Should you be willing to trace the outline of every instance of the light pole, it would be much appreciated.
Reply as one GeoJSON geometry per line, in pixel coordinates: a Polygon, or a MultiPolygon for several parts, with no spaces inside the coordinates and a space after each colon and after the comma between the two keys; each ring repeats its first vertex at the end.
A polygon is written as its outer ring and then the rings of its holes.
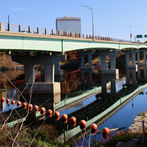
{"type": "Polygon", "coordinates": [[[80,6],[83,7],[90,9],[88,10],[91,10],[92,16],[92,34],[94,40],[94,23],[93,12],[93,8],[90,7],[85,5],[80,6]]]}
{"type": "Polygon", "coordinates": [[[130,31],[130,40],[132,43],[132,26],[130,25],[126,25],[129,27],[130,31]]]}

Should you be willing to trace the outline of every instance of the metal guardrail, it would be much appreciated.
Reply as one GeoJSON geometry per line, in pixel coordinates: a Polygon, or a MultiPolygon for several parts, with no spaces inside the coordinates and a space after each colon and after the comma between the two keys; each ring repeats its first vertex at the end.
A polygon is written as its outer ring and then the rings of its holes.
{"type": "Polygon", "coordinates": [[[130,42],[131,44],[131,41],[119,39],[117,39],[109,37],[105,37],[97,35],[96,35],[93,37],[92,35],[75,33],[71,32],[60,31],[58,30],[54,31],[52,28],[51,30],[46,28],[34,27],[30,26],[22,25],[13,24],[0,22],[0,31],[4,31],[17,32],[25,33],[38,34],[48,35],[63,36],[71,37],[80,38],[99,40],[110,41],[125,42],[130,42]]]}

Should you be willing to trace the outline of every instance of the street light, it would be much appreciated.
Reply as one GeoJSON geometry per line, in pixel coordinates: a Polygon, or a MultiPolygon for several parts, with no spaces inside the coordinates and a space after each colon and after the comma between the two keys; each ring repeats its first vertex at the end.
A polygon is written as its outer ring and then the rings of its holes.
{"type": "Polygon", "coordinates": [[[91,10],[92,16],[92,34],[94,40],[94,25],[93,12],[93,8],[90,7],[85,5],[80,6],[83,7],[90,9],[88,10],[91,10]]]}
{"type": "Polygon", "coordinates": [[[132,43],[132,26],[130,25],[126,25],[129,27],[130,31],[130,40],[132,43]]]}

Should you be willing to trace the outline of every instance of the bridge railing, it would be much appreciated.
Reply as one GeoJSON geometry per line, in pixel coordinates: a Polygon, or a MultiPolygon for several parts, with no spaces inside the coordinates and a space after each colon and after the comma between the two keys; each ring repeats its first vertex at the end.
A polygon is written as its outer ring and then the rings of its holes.
{"type": "Polygon", "coordinates": [[[21,25],[6,23],[0,22],[0,31],[4,31],[17,32],[25,33],[38,34],[50,35],[61,36],[73,37],[78,38],[100,40],[110,41],[125,42],[130,42],[132,41],[117,39],[109,37],[105,37],[97,35],[96,35],[93,37],[92,35],[84,34],[70,32],[60,31],[56,30],[56,31],[45,28],[35,27],[31,26],[21,25]]]}

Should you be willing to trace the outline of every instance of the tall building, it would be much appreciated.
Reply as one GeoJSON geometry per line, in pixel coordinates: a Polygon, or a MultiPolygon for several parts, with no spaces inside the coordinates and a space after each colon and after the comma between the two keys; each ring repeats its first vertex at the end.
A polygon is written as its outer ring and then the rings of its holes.
{"type": "Polygon", "coordinates": [[[59,33],[59,34],[63,34],[64,32],[71,33],[69,32],[74,33],[81,33],[81,18],[73,17],[61,17],[63,18],[59,17],[61,18],[56,18],[56,31],[60,32],[59,33]]]}

